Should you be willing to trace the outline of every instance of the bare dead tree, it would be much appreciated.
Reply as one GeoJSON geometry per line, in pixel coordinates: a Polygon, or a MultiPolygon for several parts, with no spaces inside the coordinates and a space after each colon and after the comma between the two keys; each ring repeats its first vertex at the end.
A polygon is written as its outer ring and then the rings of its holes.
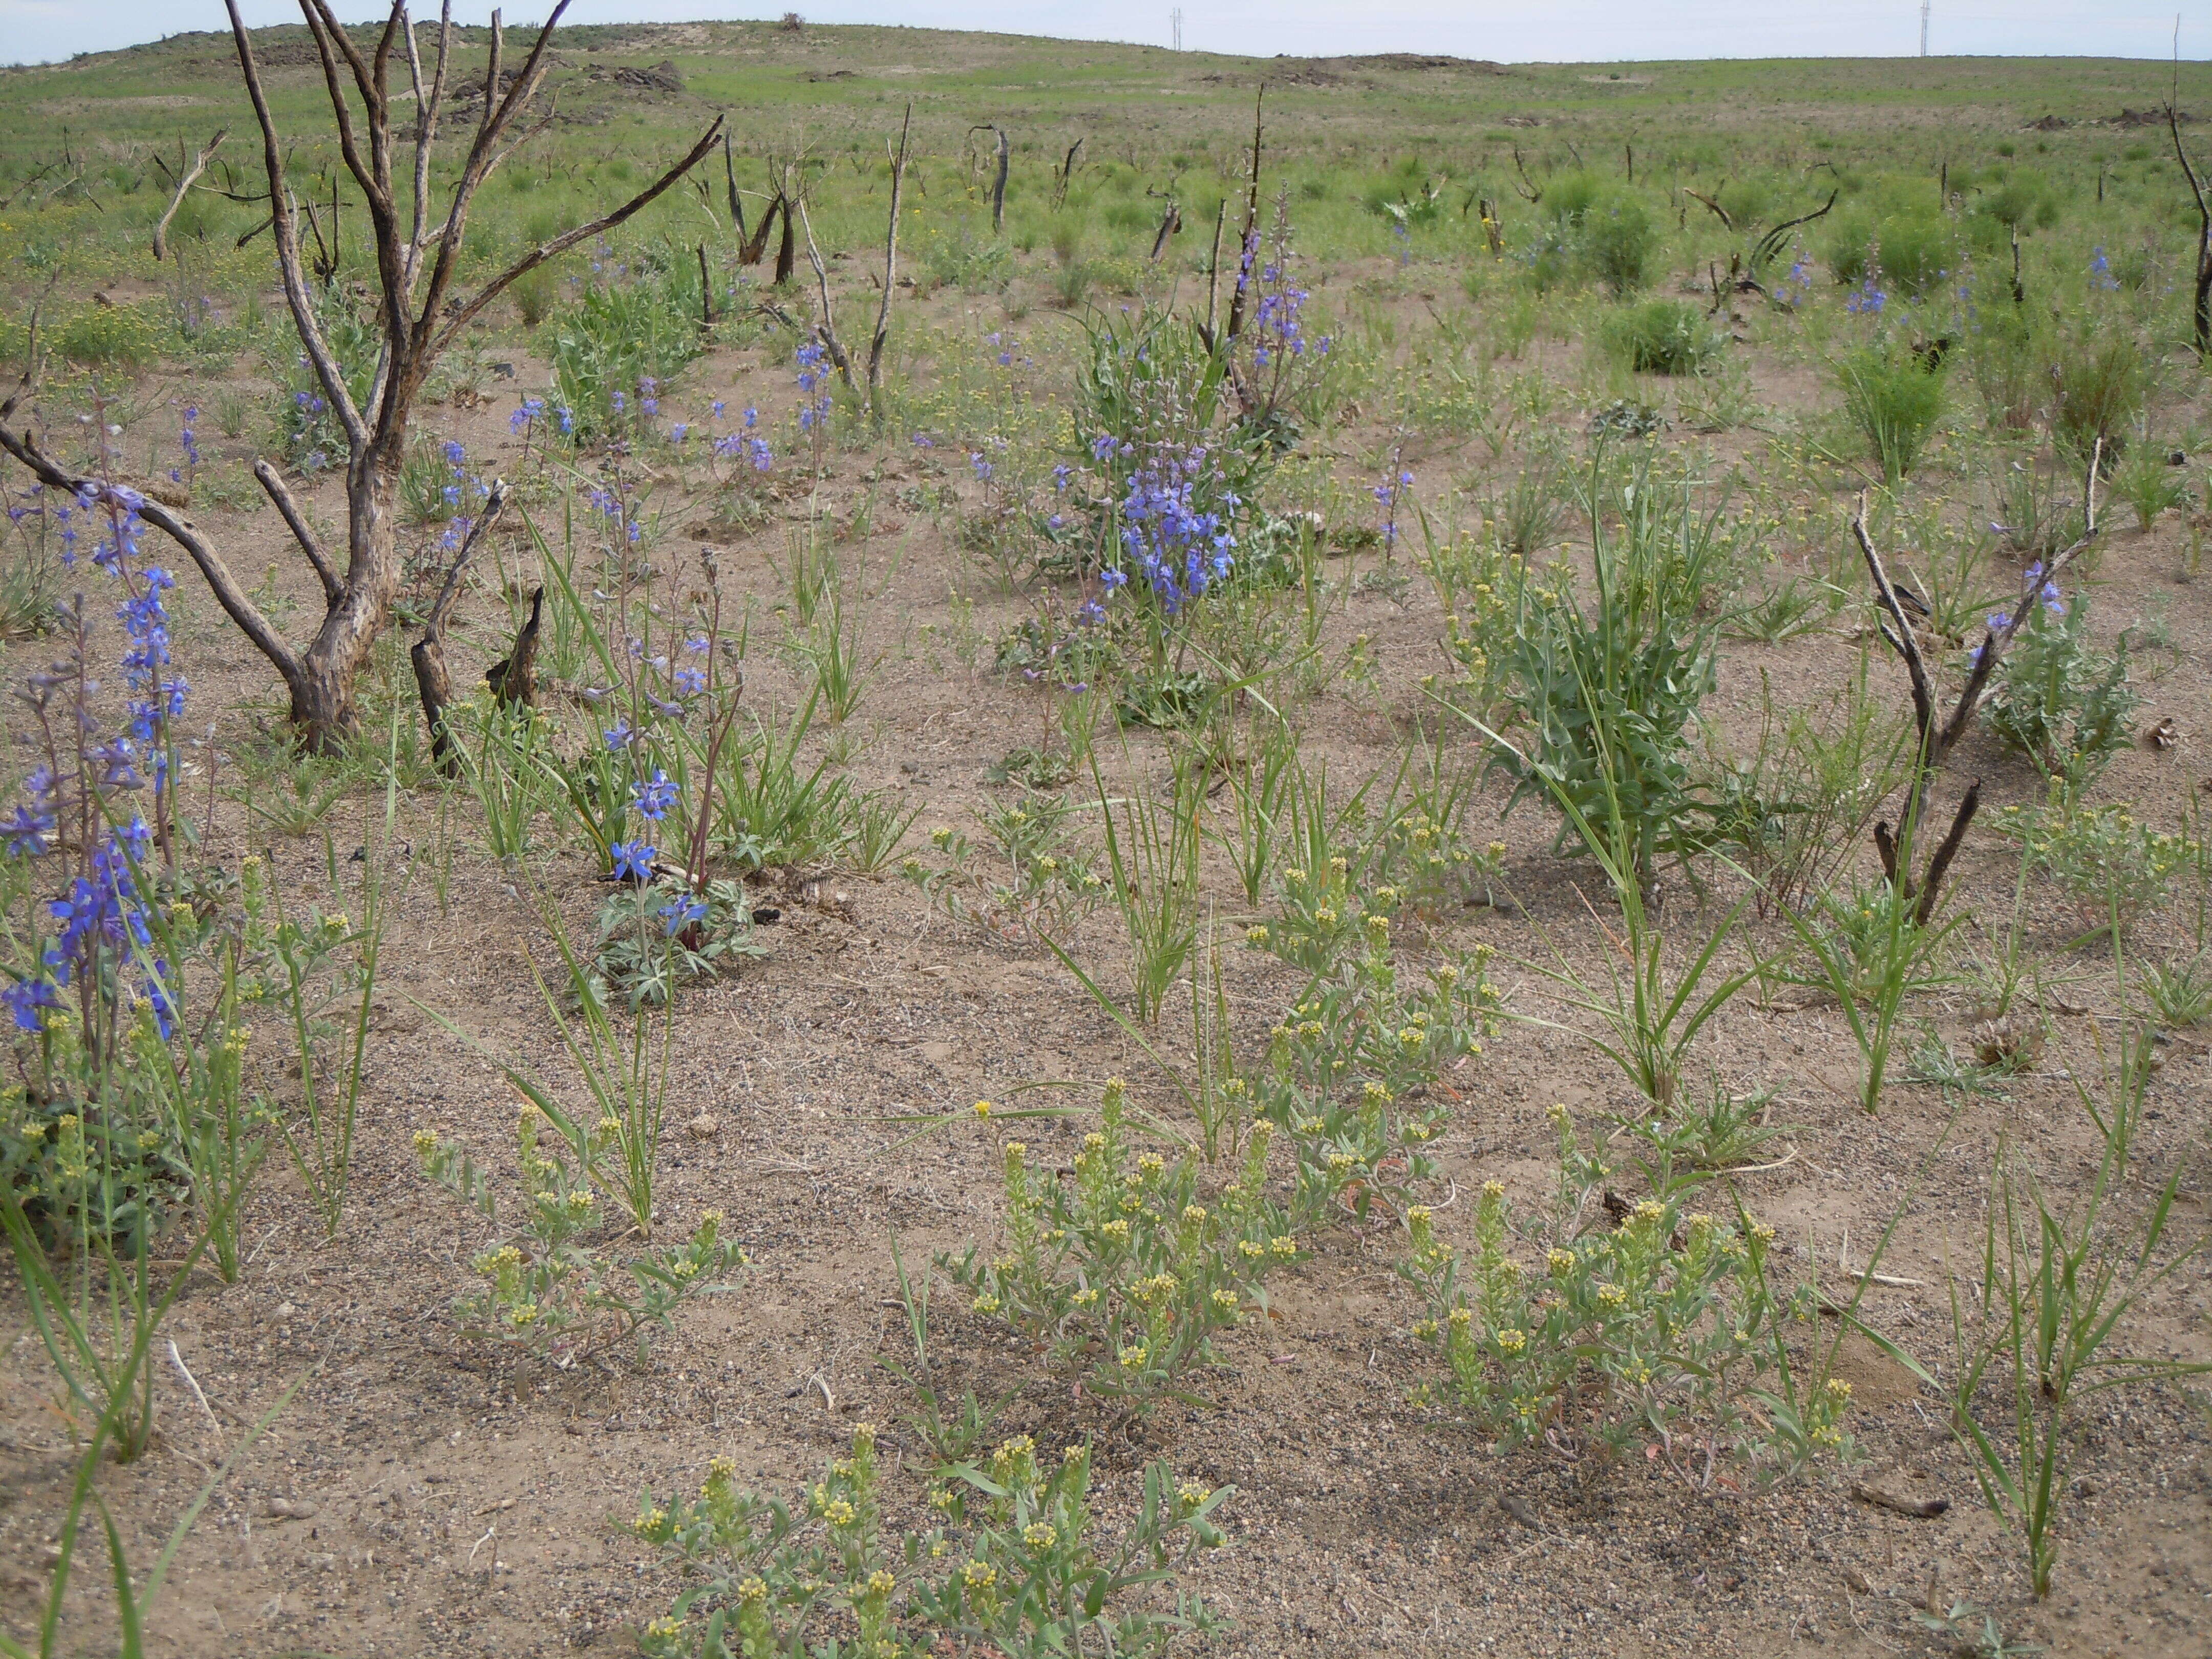
{"type": "Polygon", "coordinates": [[[1150,262],[1157,264],[1166,250],[1170,239],[1182,228],[1178,203],[1170,198],[1157,231],[1149,258],[1150,262]]]}
{"type": "Polygon", "coordinates": [[[1237,273],[1225,328],[1217,332],[1218,282],[1226,209],[1225,198],[1218,209],[1209,267],[1206,319],[1201,337],[1210,353],[1222,353],[1232,344],[1242,328],[1251,262],[1256,249],[1257,215],[1263,143],[1262,110],[1266,82],[1262,82],[1255,94],[1254,129],[1246,211],[1237,251],[1237,273]]]}
{"type": "Polygon", "coordinates": [[[1703,205],[1719,219],[1724,228],[1733,233],[1735,227],[1732,216],[1716,198],[1684,186],[1681,194],[1703,205]]]}
{"type": "Polygon", "coordinates": [[[898,143],[893,160],[883,289],[876,323],[871,341],[866,368],[866,394],[871,408],[881,386],[890,312],[897,280],[898,234],[904,178],[907,163],[912,108],[910,100],[906,107],[898,143]]]}
{"type": "Polygon", "coordinates": [[[1519,147],[1516,144],[1511,152],[1519,179],[1515,187],[1517,193],[1532,205],[1540,204],[1543,193],[1542,190],[1529,176],[1519,147]]]}
{"type": "Polygon", "coordinates": [[[2206,191],[2181,140],[2177,106],[2169,100],[2165,111],[2176,154],[2191,188],[2200,220],[2192,312],[2192,344],[2201,360],[2212,353],[2212,205],[2208,205],[2206,191]]]}
{"type": "MultiPolygon", "coordinates": [[[[404,0],[397,0],[374,48],[365,54],[342,25],[330,0],[300,0],[322,70],[343,161],[367,202],[380,289],[380,353],[365,398],[357,402],[323,331],[298,239],[299,206],[286,183],[282,143],[236,0],[226,0],[244,83],[259,126],[282,287],[301,345],[346,440],[346,567],[341,579],[278,488],[270,493],[323,582],[327,606],[313,639],[302,649],[285,641],[192,526],[149,503],[142,514],[188,552],[223,610],[272,664],[290,693],[290,719],[302,744],[317,750],[341,744],[358,728],[354,684],[389,620],[401,573],[394,501],[411,408],[441,355],[489,303],[524,274],[629,218],[678,181],[711,149],[723,127],[719,117],[680,161],[614,211],[544,242],[466,297],[453,295],[471,205],[481,185],[522,139],[509,135],[540,86],[553,33],[568,2],[556,4],[517,75],[502,77],[503,34],[495,12],[481,116],[441,216],[432,219],[431,158],[453,43],[449,0],[441,10],[434,74],[426,84],[404,0]],[[404,50],[416,113],[411,216],[394,185],[392,61],[396,47],[404,50]]],[[[0,445],[52,487],[74,491],[100,487],[53,460],[27,429],[18,433],[0,416],[0,445]]],[[[259,474],[265,490],[277,474],[266,467],[259,474]]]]}
{"type": "MultiPolygon", "coordinates": [[[[994,124],[984,123],[970,127],[969,136],[987,131],[994,136],[994,169],[991,193],[993,229],[995,234],[1003,232],[1004,204],[1010,164],[1010,141],[1006,132],[994,124]]],[[[971,183],[973,179],[971,148],[971,183]]]]}
{"type": "Polygon", "coordinates": [[[1210,350],[1214,349],[1218,319],[1218,286],[1220,258],[1225,226],[1226,198],[1217,205],[1217,220],[1207,269],[1208,276],[1206,313],[1202,337],[1210,350]]]}
{"type": "MultiPolygon", "coordinates": [[[[165,258],[167,230],[190,190],[206,169],[214,155],[227,137],[227,128],[219,128],[187,167],[184,161],[181,138],[179,153],[179,164],[172,199],[153,229],[151,244],[153,254],[157,263],[165,258]]],[[[157,152],[154,159],[167,174],[170,170],[157,152]]]]}
{"type": "Polygon", "coordinates": [[[1916,884],[1909,866],[1925,807],[1926,793],[1990,694],[1994,671],[2049,586],[2055,583],[2075,558],[2093,544],[2098,533],[2096,490],[2103,447],[2101,438],[2093,447],[2085,487],[2085,525],[2081,537],[2052,557],[2047,568],[2037,563],[2027,568],[2014,605],[1986,630],[1965,683],[1948,716],[1939,717],[1935,686],[1907,609],[1900,599],[1866,526],[1866,497],[1863,493],[1850,526],[1867,564],[1881,611],[1876,620],[1883,638],[1907,667],[1918,741],[1916,760],[1896,830],[1886,820],[1876,826],[1874,838],[1888,881],[1903,898],[1918,897],[1915,920],[1924,924],[1933,914],[1942,879],[1979,805],[1979,779],[1970,784],[1923,876],[1916,884]]]}
{"type": "Polygon", "coordinates": [[[897,232],[911,118],[909,102],[896,151],[891,154],[893,169],[883,289],[865,370],[865,380],[857,376],[852,358],[836,331],[825,265],[813,236],[803,192],[795,198],[810,260],[817,284],[819,315],[812,331],[849,391],[857,396],[864,410],[872,411],[880,386],[892,298],[896,282],[897,232]]]}
{"type": "Polygon", "coordinates": [[[796,199],[810,262],[817,279],[819,299],[819,314],[812,331],[850,392],[858,392],[850,358],[836,331],[831,297],[827,279],[826,269],[811,232],[810,218],[803,195],[796,199]]]}
{"type": "Polygon", "coordinates": [[[1063,162],[1055,171],[1055,188],[1051,207],[1056,214],[1063,206],[1085,140],[1079,137],[1069,149],[1063,162]]]}
{"type": "Polygon", "coordinates": [[[726,128],[721,137],[728,206],[736,235],[741,246],[747,240],[747,232],[745,214],[735,178],[731,132],[726,128]]]}

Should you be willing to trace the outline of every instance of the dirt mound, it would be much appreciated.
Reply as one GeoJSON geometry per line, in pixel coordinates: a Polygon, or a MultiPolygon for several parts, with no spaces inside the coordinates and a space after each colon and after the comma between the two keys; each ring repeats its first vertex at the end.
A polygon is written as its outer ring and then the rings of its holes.
{"type": "Polygon", "coordinates": [[[2034,131],[2058,131],[2069,129],[2072,124],[2067,118],[2048,114],[2033,122],[2028,123],[2024,130],[2034,131]]]}
{"type": "Polygon", "coordinates": [[[648,69],[631,66],[593,66],[587,70],[584,78],[593,82],[618,85],[645,91],[670,94],[681,94],[685,88],[682,76],[672,60],[665,60],[648,69]]]}
{"type": "MultiPolygon", "coordinates": [[[[2165,125],[2166,118],[2164,109],[2147,109],[2140,111],[2124,106],[2119,114],[2109,124],[2120,128],[2130,129],[2165,125]]],[[[2176,118],[2179,125],[2193,125],[2197,118],[2185,112],[2177,112],[2176,118]]]]}
{"type": "Polygon", "coordinates": [[[1513,72],[1505,66],[1492,61],[1468,59],[1445,55],[1419,54],[1398,52],[1343,57],[1324,60],[1331,64],[1353,70],[1454,70],[1488,75],[1504,76],[1513,72]]]}

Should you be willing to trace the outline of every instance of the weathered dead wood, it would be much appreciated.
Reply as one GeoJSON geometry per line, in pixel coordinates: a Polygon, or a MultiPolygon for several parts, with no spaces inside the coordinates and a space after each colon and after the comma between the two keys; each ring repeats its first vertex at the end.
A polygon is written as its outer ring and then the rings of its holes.
{"type": "Polygon", "coordinates": [[[487,668],[485,678],[497,700],[508,708],[533,706],[537,684],[533,667],[540,638],[544,589],[542,586],[533,591],[530,615],[519,632],[508,655],[487,668]]]}
{"type": "Polygon", "coordinates": [[[1238,245],[1237,276],[1232,296],[1223,347],[1231,346],[1240,333],[1253,270],[1256,260],[1258,232],[1257,216],[1262,161],[1262,106],[1266,83],[1263,80],[1255,95],[1254,132],[1246,215],[1238,245]]]}
{"type": "Polygon", "coordinates": [[[1900,896],[1919,896],[1916,918],[1924,923],[1933,913],[1942,881],[1979,805],[1979,779],[1971,784],[1922,878],[1915,883],[1909,863],[1922,823],[1927,792],[1989,696],[1996,666],[2039,603],[2098,533],[2096,489],[2103,448],[2101,439],[2094,445],[2085,482],[2085,522],[2083,536],[2052,557],[2047,568],[2039,562],[2025,571],[2016,603],[1986,629],[1966,681],[1948,715],[1939,716],[1936,690],[1909,611],[1889,575],[1868,528],[1866,496],[1863,494],[1850,526],[1866,562],[1881,611],[1876,621],[1882,637],[1906,666],[1917,738],[1915,763],[1896,829],[1885,820],[1875,826],[1875,840],[1886,876],[1900,896]]]}
{"type": "Polygon", "coordinates": [[[1170,198],[1159,224],[1149,257],[1149,262],[1157,264],[1162,257],[1171,236],[1181,231],[1182,222],[1178,204],[1170,198]]]}
{"type": "MultiPolygon", "coordinates": [[[[152,252],[157,263],[165,258],[167,228],[191,189],[206,169],[212,157],[227,137],[227,128],[219,128],[187,167],[184,167],[180,140],[179,146],[179,171],[172,199],[154,228],[151,240],[152,252]]],[[[166,164],[157,154],[155,162],[167,171],[166,164]]]]}
{"type": "Polygon", "coordinates": [[[2182,142],[2179,129],[2179,117],[2172,100],[2164,108],[2176,154],[2191,188],[2200,221],[2192,306],[2192,345],[2200,360],[2212,353],[2212,204],[2208,204],[2206,191],[2182,142]]]}
{"type": "MultiPolygon", "coordinates": [[[[717,118],[683,159],[617,210],[545,241],[465,298],[453,294],[471,204],[487,176],[513,150],[508,138],[542,85],[551,37],[568,1],[556,4],[519,72],[502,74],[503,33],[495,13],[477,129],[435,222],[427,185],[438,106],[453,41],[449,5],[441,10],[434,77],[425,88],[404,1],[394,3],[379,37],[367,52],[341,24],[331,0],[300,0],[321,70],[341,159],[362,198],[378,268],[380,354],[367,393],[357,400],[319,325],[317,291],[304,265],[298,225],[307,210],[286,187],[283,146],[236,0],[226,0],[243,82],[263,139],[263,164],[282,288],[304,354],[346,442],[347,562],[311,643],[297,649],[282,639],[187,521],[149,501],[140,515],[186,550],[226,611],[286,682],[293,726],[305,744],[318,750],[343,744],[358,727],[354,684],[390,617],[401,573],[394,498],[413,404],[441,354],[483,309],[524,274],[629,218],[673,185],[706,155],[723,130],[717,118]],[[412,224],[402,224],[403,195],[394,182],[392,58],[404,37],[416,108],[412,224]]],[[[46,453],[32,433],[8,426],[21,392],[0,410],[0,445],[51,486],[98,496],[112,486],[71,473],[46,453]]],[[[326,240],[312,216],[320,264],[336,270],[337,226],[326,240]]],[[[323,580],[332,562],[305,538],[301,549],[323,580]]],[[[287,519],[298,538],[305,526],[295,512],[287,519]]]]}
{"type": "MultiPolygon", "coordinates": [[[[502,510],[509,494],[505,480],[495,480],[483,510],[466,534],[424,622],[423,634],[409,652],[435,764],[442,775],[458,776],[459,761],[447,729],[445,714],[451,701],[451,689],[442,647],[445,628],[460,590],[460,581],[481,538],[502,510]]],[[[536,605],[534,600],[532,627],[535,627],[536,605]]]]}
{"type": "Polygon", "coordinates": [[[866,394],[871,408],[881,386],[890,312],[897,280],[898,235],[904,179],[907,165],[912,106],[908,102],[896,149],[893,158],[883,290],[877,319],[871,341],[866,368],[866,394]]]}

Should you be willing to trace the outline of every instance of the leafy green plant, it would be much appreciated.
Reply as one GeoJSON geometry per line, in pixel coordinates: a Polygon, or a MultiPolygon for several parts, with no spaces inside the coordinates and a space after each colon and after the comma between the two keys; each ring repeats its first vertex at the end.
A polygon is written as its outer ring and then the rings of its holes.
{"type": "Polygon", "coordinates": [[[1996,669],[1993,693],[1983,710],[1989,726],[2006,743],[2027,755],[2049,777],[2062,779],[2077,791],[2096,779],[2115,755],[2131,742],[2130,720],[2141,699],[2129,678],[2128,650],[2124,635],[2110,655],[2096,651],[2090,640],[2090,602],[2085,590],[2068,599],[2046,583],[2028,620],[2020,627],[1996,669]]]}
{"type": "Polygon", "coordinates": [[[1213,1340],[1253,1306],[1265,1307],[1261,1288],[1267,1273],[1298,1255],[1293,1221],[1267,1195],[1267,1164],[1273,1130],[1262,1124],[1249,1137],[1239,1178],[1212,1192],[1200,1188],[1201,1159],[1187,1150],[1171,1163],[1158,1154],[1132,1155],[1127,1141],[1125,1085],[1115,1079],[1104,1089],[1099,1127],[1087,1134],[1066,1183],[1033,1168],[1025,1145],[1010,1141],[1003,1151],[1005,1249],[988,1258],[972,1244],[963,1257],[939,1256],[937,1265],[971,1297],[974,1310],[1044,1344],[1048,1364],[1084,1366],[1085,1390],[1142,1412],[1170,1397],[1187,1398],[1186,1372],[1218,1363],[1213,1340]]]}
{"type": "Polygon", "coordinates": [[[1030,934],[1048,938],[1065,931],[1094,908],[1107,890],[1090,854],[1075,838],[1071,823],[1077,809],[1067,795],[1036,793],[980,807],[975,815],[993,854],[1009,867],[1011,880],[1002,881],[982,873],[975,862],[983,848],[949,825],[933,831],[929,844],[942,862],[932,864],[915,855],[904,860],[901,872],[954,922],[984,927],[1009,938],[1030,934]]]}
{"type": "Polygon", "coordinates": [[[2102,1392],[2204,1374],[2212,1364],[2115,1352],[2112,1345],[2119,1326],[2165,1280],[2206,1246],[2202,1236],[2172,1252],[2160,1250],[2172,1222],[2182,1170],[2177,1166],[2144,1206],[2121,1199],[2136,1182],[2131,1171],[2155,1049],[2148,1030],[2137,1026],[2124,1034],[2116,1067],[2103,1079],[2102,1101],[2076,1075],[2073,1088],[2101,1145],[2097,1172],[2073,1206],[2060,1205],[2007,1141],[2001,1143],[1991,1170],[1980,1271],[1974,1279],[1951,1278],[1954,1363],[1948,1384],[1883,1338],[1878,1344],[1953,1401],[1952,1425],[1993,1515],[2018,1523],[2025,1538],[2031,1587],[2039,1599],[2048,1595],[2057,1553],[2055,1524],[2068,1485],[2064,1474],[2075,1414],[2085,1401],[2102,1392]],[[1984,1416],[1982,1401],[1993,1394],[1995,1425],[1984,1416]]]}
{"type": "Polygon", "coordinates": [[[1950,1641],[1954,1651],[1977,1659],[2012,1659],[2012,1656],[2039,1654],[2047,1650],[2041,1644],[2009,1642],[1995,1615],[1964,1598],[1954,1601],[1945,1613],[1916,1608],[1913,1619],[1917,1625],[1950,1641]]]}
{"type": "Polygon", "coordinates": [[[1830,884],[1862,840],[1882,803],[1905,780],[1912,728],[1903,713],[1886,708],[1869,693],[1869,657],[1863,652],[1850,681],[1837,696],[1778,711],[1771,684],[1762,670],[1758,738],[1747,753],[1713,756],[1703,786],[1711,800],[1713,839],[1755,884],[1754,902],[1763,915],[1778,906],[1803,906],[1814,892],[1830,884]]]}
{"type": "MultiPolygon", "coordinates": [[[[1749,1394],[1773,1367],[1778,1328],[1789,1315],[1809,1311],[1809,1294],[1780,1304],[1768,1293],[1765,1263],[1774,1237],[1771,1228],[1685,1212],[1674,1199],[1644,1199],[1615,1227],[1585,1227],[1582,1214],[1605,1169],[1581,1144],[1571,1113],[1557,1105],[1549,1113],[1559,1134],[1560,1187],[1547,1216],[1516,1227],[1501,1182],[1486,1183],[1476,1205],[1472,1250],[1456,1252],[1435,1237],[1431,1212],[1421,1207],[1408,1212],[1409,1251],[1399,1268],[1425,1308],[1413,1334],[1439,1349],[1451,1400],[1507,1445],[1545,1438],[1621,1457],[1638,1439],[1650,1443],[1689,1480],[1691,1448],[1723,1445],[1753,1463],[1771,1456],[1771,1435],[1749,1394]],[[1541,1272],[1525,1267],[1509,1249],[1516,1231],[1545,1248],[1541,1272]]],[[[1805,1450],[1843,1450],[1840,1419],[1850,1390],[1834,1380],[1806,1400],[1805,1450]]]]}
{"type": "Polygon", "coordinates": [[[2201,951],[2185,961],[2151,962],[2139,970],[2139,986],[2146,1005],[2160,1026],[2170,1029],[2193,1028],[2212,1019],[2212,962],[2201,951]]]}
{"type": "Polygon", "coordinates": [[[2008,807],[2001,820],[2002,827],[2023,839],[2030,859],[2064,890],[2085,927],[2092,933],[2112,929],[2123,935],[2161,900],[2172,876],[2193,860],[2197,850],[2186,833],[2160,831],[2137,820],[2129,802],[2087,804],[2061,782],[2054,782],[2045,807],[2033,812],[2008,807]]]}
{"type": "Polygon", "coordinates": [[[2051,392],[2050,419],[2052,435],[2063,451],[2085,464],[2100,442],[2106,466],[2117,461],[2139,419],[2150,387],[2152,356],[2142,350],[2130,330],[2102,319],[2085,327],[2052,355],[2047,371],[2051,392]]]}
{"type": "Polygon", "coordinates": [[[577,305],[560,316],[554,326],[549,355],[560,403],[572,412],[576,433],[584,437],[629,430],[638,416],[637,400],[653,396],[658,382],[675,374],[701,351],[696,283],[685,260],[651,251],[639,258],[637,272],[627,280],[593,280],[586,285],[577,305]]]}
{"type": "MultiPolygon", "coordinates": [[[[1730,550],[1718,506],[1699,513],[1685,486],[1675,489],[1653,478],[1648,458],[1638,458],[1617,497],[1593,512],[1594,599],[1586,610],[1563,567],[1540,573],[1516,566],[1506,600],[1468,624],[1471,647],[1495,671],[1514,725],[1526,731],[1525,749],[1504,734],[1492,732],[1492,760],[1516,780],[1508,810],[1533,795],[1565,809],[1556,847],[1603,850],[1648,886],[1661,854],[1686,854],[1705,842],[1686,757],[1688,729],[1713,679],[1718,588],[1726,577],[1730,550]],[[1617,532],[1607,522],[1609,510],[1620,515],[1617,532]]],[[[1593,495],[1601,492],[1602,452],[1590,474],[1593,495]]]]}
{"type": "Polygon", "coordinates": [[[1600,335],[1605,349],[1635,372],[1671,375],[1701,375],[1719,356],[1725,343],[1698,307],[1679,301],[1658,300],[1613,313],[1607,319],[1600,335]]]}
{"type": "Polygon", "coordinates": [[[695,889],[674,880],[621,884],[600,906],[591,975],[595,998],[619,997],[632,1012],[666,1004],[677,989],[691,981],[712,979],[739,960],[765,957],[768,950],[753,938],[751,906],[742,882],[712,878],[695,889]]]}
{"type": "Polygon", "coordinates": [[[1177,1633],[1210,1633],[1218,1623],[1196,1597],[1151,1595],[1196,1553],[1224,1541],[1213,1517],[1235,1492],[1176,1483],[1164,1462],[1146,1468],[1143,1499],[1117,1541],[1103,1545],[1095,1523],[1090,1448],[1071,1445],[1056,1462],[1043,1462],[1026,1435],[1001,1443],[987,1463],[957,1465],[930,1492],[942,1522],[924,1534],[893,1534],[885,1528],[874,1429],[857,1427],[848,1455],[831,1460],[820,1480],[790,1502],[736,1487],[732,1464],[717,1457],[697,1498],[644,1496],[631,1531],[702,1580],[678,1596],[672,1614],[647,1625],[641,1644],[648,1659],[744,1659],[780,1655],[907,1659],[979,1642],[1013,1659],[1047,1659],[1091,1652],[1160,1657],[1177,1633]]]}
{"type": "Polygon", "coordinates": [[[280,1135],[322,1218],[328,1237],[336,1237],[349,1189],[353,1151],[380,949],[390,896],[381,865],[392,842],[397,794],[396,774],[389,774],[381,836],[368,845],[358,892],[364,915],[357,929],[345,915],[315,913],[298,922],[285,915],[279,884],[251,859],[241,882],[249,919],[264,896],[276,922],[269,941],[284,983],[279,999],[289,1018],[300,1091],[298,1114],[276,1119],[280,1135]],[[314,993],[331,962],[338,966],[319,1006],[314,993]],[[317,1079],[332,1072],[337,1074],[327,1087],[317,1079]],[[336,1060],[325,1057],[335,1042],[336,1060]]]}
{"type": "MultiPolygon", "coordinates": [[[[602,1220],[592,1174],[617,1138],[604,1127],[588,1131],[535,1102],[526,1102],[518,1116],[519,1223],[507,1239],[476,1255],[470,1263],[482,1286],[457,1302],[465,1337],[514,1348],[564,1367],[635,1336],[642,1343],[649,1328],[670,1328],[673,1313],[695,1294],[730,1289],[722,1276],[744,1261],[740,1251],[720,1237],[720,1211],[704,1211],[692,1235],[682,1243],[647,1248],[620,1261],[609,1249],[586,1242],[602,1220]]],[[[500,1204],[489,1178],[460,1146],[425,1127],[414,1134],[414,1147],[428,1177],[496,1226],[500,1204]]]]}
{"type": "Polygon", "coordinates": [[[2141,434],[2126,447],[2122,461],[2113,472],[2112,482],[2116,493],[2131,506],[2141,530],[2147,532],[2160,515],[2172,508],[2187,505],[2192,498],[2185,469],[2170,464],[2164,446],[2150,442],[2147,434],[2141,434]]]}
{"type": "MultiPolygon", "coordinates": [[[[1937,913],[1922,921],[1918,900],[1885,880],[1861,881],[1843,891],[1822,888],[1814,906],[1785,908],[1784,913],[1803,950],[1806,965],[1784,975],[1833,995],[1863,1056],[1862,1108],[1871,1115],[1877,1108],[1895,1037],[1897,1021],[1908,995],[1937,982],[1936,952],[1959,923],[1937,913]]],[[[1899,869],[1911,868],[1910,836],[1898,851],[1899,869]]]]}
{"type": "Polygon", "coordinates": [[[1658,229],[1639,198],[1624,192],[1593,208],[1583,219],[1580,231],[1580,257],[1586,269],[1616,297],[1630,295],[1645,286],[1662,239],[1658,229]]]}
{"type": "Polygon", "coordinates": [[[1188,961],[1197,938],[1200,804],[1205,779],[1187,756],[1174,760],[1172,796],[1161,801],[1144,791],[1110,799],[1095,757],[1091,764],[1103,823],[1110,890],[1124,922],[1130,955],[1132,1011],[1143,1024],[1157,1021],[1167,993],[1188,961]]]}
{"type": "Polygon", "coordinates": [[[1836,373],[1843,392],[1845,413],[1867,447],[1868,456],[1880,466],[1884,480],[1893,485],[1907,477],[1917,465],[1942,418],[1945,404],[1945,375],[1940,366],[1932,367],[1922,357],[1893,344],[1862,347],[1846,354],[1836,363],[1836,373]]]}

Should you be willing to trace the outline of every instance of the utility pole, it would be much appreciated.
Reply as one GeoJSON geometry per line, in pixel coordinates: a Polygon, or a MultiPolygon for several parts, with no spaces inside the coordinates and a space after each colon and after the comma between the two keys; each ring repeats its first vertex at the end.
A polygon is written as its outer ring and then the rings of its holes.
{"type": "Polygon", "coordinates": [[[1924,58],[1929,55],[1929,32],[1931,0],[1923,0],[1921,9],[1919,56],[1924,58]]]}
{"type": "Polygon", "coordinates": [[[1181,7],[1171,9],[1172,49],[1179,53],[1182,49],[1182,12],[1181,7]]]}

